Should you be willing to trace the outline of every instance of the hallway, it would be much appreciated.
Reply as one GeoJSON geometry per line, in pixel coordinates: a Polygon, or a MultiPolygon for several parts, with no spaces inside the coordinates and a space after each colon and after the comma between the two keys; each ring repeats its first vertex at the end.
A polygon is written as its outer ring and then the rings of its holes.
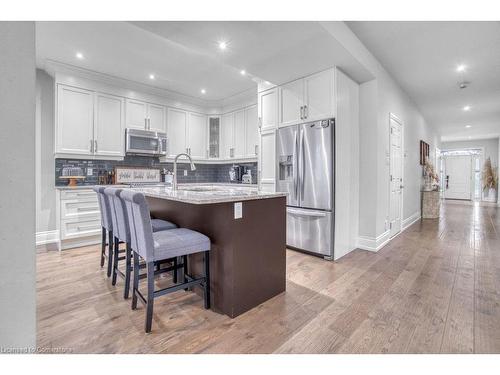
{"type": "Polygon", "coordinates": [[[38,346],[61,347],[75,353],[101,352],[152,353],[432,353],[500,353],[500,221],[499,208],[447,203],[443,205],[441,221],[428,220],[414,224],[377,253],[356,250],[336,262],[330,262],[293,251],[287,253],[287,292],[234,319],[203,309],[202,299],[193,293],[177,292],[156,302],[152,335],[143,335],[143,307],[133,312],[122,296],[123,283],[120,279],[114,288],[99,265],[99,247],[95,246],[70,250],[61,253],[47,252],[37,254],[37,288],[38,346]]]}

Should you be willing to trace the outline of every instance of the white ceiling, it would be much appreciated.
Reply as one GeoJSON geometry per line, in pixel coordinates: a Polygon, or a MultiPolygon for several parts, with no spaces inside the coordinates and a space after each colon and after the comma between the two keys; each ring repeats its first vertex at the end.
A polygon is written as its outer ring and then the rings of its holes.
{"type": "Polygon", "coordinates": [[[356,22],[346,22],[352,30],[417,104],[425,117],[441,135],[443,140],[492,137],[500,135],[500,22],[356,22]],[[466,64],[465,80],[472,82],[468,88],[460,90],[457,84],[461,79],[461,75],[455,71],[459,64],[466,64]],[[466,105],[471,105],[471,111],[465,112],[461,109],[466,105]],[[471,124],[471,128],[464,127],[471,124]]]}
{"type": "Polygon", "coordinates": [[[42,69],[47,59],[169,90],[193,97],[213,101],[224,99],[244,91],[256,88],[256,82],[269,81],[274,84],[280,84],[337,65],[359,82],[371,79],[370,73],[351,56],[319,22],[181,22],[160,21],[156,22],[37,22],[37,63],[42,69]],[[217,47],[220,40],[228,42],[228,49],[223,52],[217,47]],[[75,56],[77,51],[81,51],[85,58],[79,61],[75,56]],[[148,78],[151,72],[157,77],[153,82],[148,78]],[[240,74],[241,68],[248,72],[247,77],[240,74]],[[200,93],[201,87],[207,90],[205,96],[200,93]]]}

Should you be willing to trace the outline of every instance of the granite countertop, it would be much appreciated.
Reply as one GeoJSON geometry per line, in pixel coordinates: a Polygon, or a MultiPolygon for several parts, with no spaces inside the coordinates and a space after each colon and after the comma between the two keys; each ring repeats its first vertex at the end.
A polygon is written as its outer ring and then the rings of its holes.
{"type": "MultiPolygon", "coordinates": [[[[254,189],[258,189],[258,184],[254,184],[232,183],[179,183],[178,185],[179,187],[188,186],[224,186],[238,188],[249,189],[253,188],[254,189]]],[[[80,185],[72,187],[73,186],[55,186],[56,189],[63,190],[71,190],[86,189],[90,189],[97,185],[80,185]]],[[[99,185],[99,186],[122,187],[130,187],[130,184],[116,184],[112,185],[99,185]]]]}
{"type": "Polygon", "coordinates": [[[275,193],[258,191],[255,187],[218,185],[214,184],[187,184],[180,185],[178,190],[174,191],[169,187],[143,187],[131,188],[135,191],[142,192],[145,196],[194,204],[210,204],[230,202],[236,202],[248,200],[266,199],[287,196],[284,192],[275,193]]]}

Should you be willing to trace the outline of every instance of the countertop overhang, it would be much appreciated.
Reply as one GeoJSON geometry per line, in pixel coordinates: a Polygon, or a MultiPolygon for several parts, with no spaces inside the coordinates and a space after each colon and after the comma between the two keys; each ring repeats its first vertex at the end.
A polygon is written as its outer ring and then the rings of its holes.
{"type": "Polygon", "coordinates": [[[230,202],[235,202],[251,200],[267,199],[287,196],[285,192],[280,192],[275,193],[259,191],[255,188],[244,187],[218,186],[210,185],[186,186],[179,187],[175,192],[171,187],[141,187],[131,188],[132,190],[143,193],[145,196],[162,199],[194,204],[212,204],[230,202]]]}

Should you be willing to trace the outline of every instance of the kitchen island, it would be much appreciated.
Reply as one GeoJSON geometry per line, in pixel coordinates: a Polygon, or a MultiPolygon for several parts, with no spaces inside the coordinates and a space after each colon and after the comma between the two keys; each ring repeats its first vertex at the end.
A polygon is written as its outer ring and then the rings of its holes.
{"type": "MultiPolygon", "coordinates": [[[[141,192],[146,196],[153,217],[172,221],[180,227],[188,228],[204,234],[210,238],[212,245],[210,254],[211,304],[214,311],[235,317],[247,311],[269,299],[285,291],[286,267],[285,249],[286,245],[286,197],[284,193],[276,193],[260,192],[254,188],[207,185],[181,186],[175,191],[168,187],[142,187],[133,189],[141,192]]],[[[189,255],[188,266],[189,272],[197,274],[202,272],[202,259],[200,254],[189,255]]]]}

